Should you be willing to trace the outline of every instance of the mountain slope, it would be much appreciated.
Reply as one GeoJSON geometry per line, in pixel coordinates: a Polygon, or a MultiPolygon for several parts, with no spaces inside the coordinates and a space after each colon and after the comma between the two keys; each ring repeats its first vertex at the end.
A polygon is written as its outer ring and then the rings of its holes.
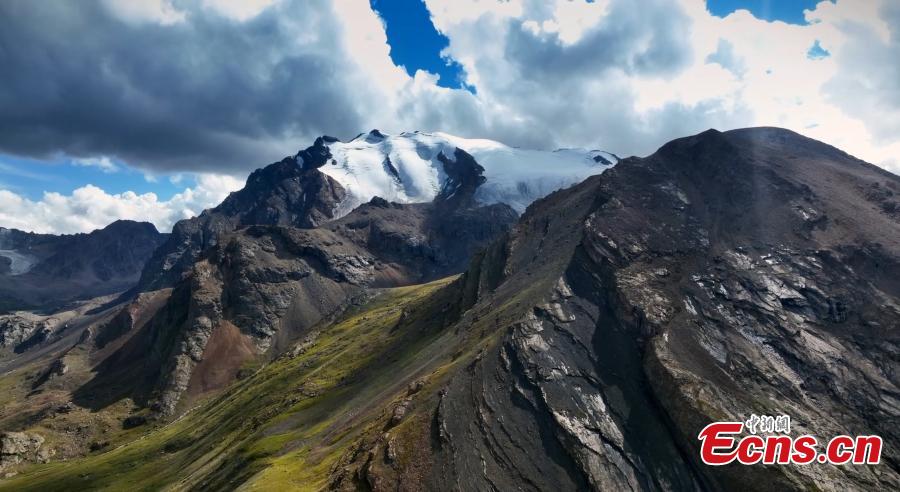
{"type": "MultiPolygon", "coordinates": [[[[898,482],[897,444],[896,354],[900,340],[900,291],[894,279],[900,262],[900,224],[882,199],[873,201],[873,190],[897,191],[900,179],[828,146],[783,130],[763,128],[722,133],[711,131],[667,144],[650,158],[624,160],[613,170],[534,204],[501,245],[470,269],[466,283],[478,289],[478,299],[457,326],[474,334],[500,326],[500,338],[454,376],[433,404],[438,433],[427,479],[432,486],[450,482],[463,489],[510,488],[681,489],[750,487],[757,489],[897,488],[898,482]],[[795,432],[820,436],[878,434],[886,440],[883,467],[707,467],[699,464],[696,435],[709,421],[746,419],[751,414],[791,414],[795,432]],[[512,303],[520,318],[505,324],[512,303]]],[[[357,472],[338,477],[343,487],[395,482],[404,472],[379,453],[388,442],[372,436],[374,459],[356,458],[357,472]]],[[[389,446],[422,450],[420,442],[396,439],[389,446]]]]}
{"type": "Polygon", "coordinates": [[[397,391],[406,392],[403,378],[416,374],[443,350],[452,338],[440,329],[442,320],[454,314],[445,308],[450,300],[442,289],[447,280],[422,286],[404,287],[383,292],[364,307],[354,309],[327,329],[315,332],[295,350],[239,381],[229,390],[168,425],[161,425],[137,435],[130,434],[131,442],[123,446],[110,446],[73,465],[59,461],[29,469],[17,476],[0,481],[0,490],[38,490],[45,491],[118,489],[131,486],[140,490],[180,489],[207,490],[233,489],[259,472],[278,466],[277,477],[266,477],[261,485],[266,490],[306,489],[313,490],[327,486],[329,469],[365,428],[378,423],[378,409],[390,403],[397,391]]]}

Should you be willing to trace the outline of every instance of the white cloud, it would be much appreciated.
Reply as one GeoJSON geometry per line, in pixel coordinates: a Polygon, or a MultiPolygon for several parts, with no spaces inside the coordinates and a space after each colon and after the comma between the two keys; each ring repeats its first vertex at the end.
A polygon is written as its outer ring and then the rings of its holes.
{"type": "Polygon", "coordinates": [[[6,227],[41,233],[68,233],[87,232],[104,227],[115,220],[126,219],[152,222],[160,231],[168,232],[174,223],[179,220],[197,215],[204,209],[217,205],[231,192],[243,186],[243,181],[230,176],[207,174],[196,175],[196,185],[186,189],[167,200],[160,200],[155,193],[136,194],[130,191],[119,194],[110,194],[98,187],[90,184],[76,189],[69,195],[46,191],[40,200],[32,201],[8,190],[0,189],[0,224],[6,227]]]}
{"type": "MultiPolygon", "coordinates": [[[[544,147],[567,146],[599,147],[626,154],[646,154],[669,139],[732,120],[742,125],[749,121],[746,108],[713,94],[698,98],[686,84],[677,97],[656,97],[667,92],[667,83],[697,60],[688,39],[693,28],[691,16],[675,2],[663,0],[636,2],[617,0],[589,3],[582,1],[523,2],[458,2],[454,0],[426,0],[437,28],[449,38],[448,54],[464,66],[468,83],[475,86],[480,107],[490,111],[482,126],[484,135],[514,144],[544,147]],[[476,5],[487,13],[478,17],[472,14],[476,5]],[[654,95],[651,101],[644,100],[647,94],[654,95]]],[[[732,77],[723,70],[715,76],[727,83],[732,77]]]]}
{"type": "Polygon", "coordinates": [[[101,157],[81,158],[73,159],[72,164],[76,166],[85,167],[93,167],[98,169],[105,173],[112,173],[118,171],[119,167],[108,157],[102,155],[101,157]]]}
{"type": "Polygon", "coordinates": [[[835,24],[837,31],[830,32],[835,51],[835,62],[838,68],[833,76],[823,87],[826,100],[840,108],[847,114],[863,122],[871,135],[873,142],[893,149],[885,158],[895,158],[900,152],[900,146],[895,145],[900,139],[900,51],[900,4],[893,2],[885,5],[876,22],[867,22],[854,16],[856,11],[846,12],[846,17],[841,17],[832,6],[828,11],[829,17],[836,17],[840,20],[835,24]],[[885,21],[887,33],[880,25],[885,21]]]}
{"type": "Polygon", "coordinates": [[[171,0],[102,0],[106,7],[121,19],[127,22],[137,24],[148,22],[153,22],[165,25],[174,24],[185,20],[185,12],[176,8],[171,0]]]}
{"type": "Polygon", "coordinates": [[[546,145],[598,145],[621,153],[645,155],[670,139],[714,127],[723,130],[747,126],[784,126],[837,146],[864,159],[897,171],[895,156],[900,154],[900,55],[900,4],[883,0],[824,1],[804,14],[811,24],[801,26],[760,20],[744,9],[721,18],[709,14],[705,0],[610,1],[589,3],[582,0],[483,2],[475,0],[426,0],[437,28],[451,40],[447,53],[464,66],[469,82],[477,88],[479,108],[504,114],[513,128],[484,125],[487,136],[519,142],[539,136],[546,145]],[[811,60],[805,55],[816,42],[832,55],[811,60]]]}
{"type": "Polygon", "coordinates": [[[210,8],[227,17],[240,21],[246,21],[254,17],[273,4],[275,0],[203,0],[204,7],[210,8]]]}
{"type": "Polygon", "coordinates": [[[802,26],[762,21],[742,9],[722,19],[707,12],[705,0],[543,0],[425,0],[435,26],[450,42],[442,54],[462,64],[466,84],[476,92],[438,87],[434,76],[421,71],[412,76],[392,62],[383,23],[366,0],[150,0],[145,2],[102,0],[104,8],[77,8],[64,3],[43,10],[34,2],[0,3],[0,18],[17,19],[0,29],[0,37],[27,48],[8,53],[11,94],[0,93],[0,106],[6,107],[0,150],[40,158],[58,153],[73,155],[112,155],[149,173],[206,172],[242,173],[303,147],[322,133],[346,138],[374,127],[390,131],[437,130],[534,147],[598,146],[623,154],[645,155],[670,139],[714,127],[724,130],[751,125],[776,125],[802,131],[880,165],[897,155],[900,124],[898,69],[900,17],[896,0],[825,0],[805,14],[811,24],[802,26]],[[811,60],[805,55],[817,40],[832,56],[811,60]],[[49,65],[47,53],[71,63],[49,65]]]}

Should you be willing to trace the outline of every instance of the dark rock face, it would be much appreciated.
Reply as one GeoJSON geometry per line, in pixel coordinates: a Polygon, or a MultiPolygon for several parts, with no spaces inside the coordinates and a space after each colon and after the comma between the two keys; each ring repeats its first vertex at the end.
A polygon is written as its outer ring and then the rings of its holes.
{"type": "MultiPolygon", "coordinates": [[[[646,159],[626,159],[609,172],[534,203],[509,234],[478,257],[458,284],[465,312],[455,328],[476,340],[492,330],[500,335],[453,375],[432,402],[431,449],[427,451],[428,487],[468,490],[559,489],[565,490],[896,489],[900,486],[899,462],[900,382],[897,374],[900,334],[900,221],[870,191],[897,189],[899,178],[826,145],[785,130],[761,128],[720,133],[715,130],[671,142],[646,159]],[[883,436],[885,445],[880,466],[705,466],[699,462],[698,432],[711,421],[744,421],[750,414],[791,415],[793,435],[812,434],[823,440],[842,434],[883,436]]],[[[352,488],[356,480],[388,487],[407,470],[371,452],[356,473],[344,473],[332,483],[336,488],[352,488]]],[[[411,442],[396,439],[394,450],[411,442]]]]}
{"type": "Polygon", "coordinates": [[[462,149],[456,148],[453,158],[449,158],[442,152],[438,154],[437,158],[444,166],[444,170],[448,176],[440,192],[435,199],[436,203],[469,204],[474,203],[474,196],[476,189],[486,181],[483,167],[477,163],[473,157],[462,149]]]}
{"type": "Polygon", "coordinates": [[[219,206],[203,212],[200,216],[180,221],[175,225],[169,239],[153,256],[145,267],[138,288],[144,291],[172,286],[188,272],[203,250],[218,243],[220,236],[227,234],[242,226],[255,225],[278,225],[305,228],[313,228],[333,218],[336,206],[345,198],[345,191],[338,183],[317,170],[330,155],[321,137],[314,145],[298,154],[253,172],[248,178],[244,188],[232,194],[219,206]]]}
{"type": "Polygon", "coordinates": [[[116,221],[103,229],[87,235],[78,235],[64,247],[36,265],[32,270],[35,275],[61,280],[76,279],[87,271],[99,281],[108,281],[122,277],[134,277],[134,273],[141,268],[147,257],[164,238],[152,224],[127,221],[116,221]]]}
{"type": "Polygon", "coordinates": [[[25,258],[28,265],[23,274],[7,269],[0,276],[0,309],[54,308],[70,301],[100,296],[126,290],[135,284],[142,268],[157,246],[165,240],[166,235],[158,232],[152,224],[129,221],[116,221],[103,229],[87,234],[64,235],[60,236],[24,233],[16,230],[4,230],[0,236],[0,248],[25,258]]]}
{"type": "Polygon", "coordinates": [[[329,149],[325,144],[337,141],[334,137],[324,136],[317,138],[312,146],[299,152],[294,158],[298,164],[305,170],[312,170],[317,169],[325,165],[332,156],[329,149]]]}

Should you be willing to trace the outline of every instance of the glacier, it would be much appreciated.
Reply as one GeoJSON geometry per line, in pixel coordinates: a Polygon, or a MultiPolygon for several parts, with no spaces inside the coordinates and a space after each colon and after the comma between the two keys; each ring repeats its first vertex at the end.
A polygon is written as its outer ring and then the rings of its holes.
{"type": "Polygon", "coordinates": [[[338,215],[344,215],[357,206],[377,196],[393,202],[407,203],[428,202],[435,198],[447,178],[438,156],[442,152],[446,158],[453,159],[456,147],[466,151],[485,169],[486,182],[479,187],[475,195],[476,201],[481,204],[505,203],[521,214],[532,201],[606,171],[618,162],[618,157],[606,151],[581,149],[535,150],[512,147],[493,140],[463,138],[440,132],[408,132],[392,135],[373,130],[346,142],[330,137],[322,137],[332,156],[319,170],[337,181],[346,189],[348,196],[339,206],[338,215]]]}

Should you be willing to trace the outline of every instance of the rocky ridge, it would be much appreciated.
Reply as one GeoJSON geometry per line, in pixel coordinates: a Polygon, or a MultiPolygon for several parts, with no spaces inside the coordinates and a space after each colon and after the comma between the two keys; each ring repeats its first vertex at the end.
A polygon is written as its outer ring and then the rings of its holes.
{"type": "Polygon", "coordinates": [[[218,244],[221,236],[241,227],[252,225],[276,225],[303,228],[314,228],[335,217],[335,210],[345,196],[343,186],[316,170],[329,155],[321,136],[313,145],[293,156],[255,171],[248,177],[245,187],[231,194],[219,205],[203,212],[199,216],[177,222],[168,240],[157,250],[144,267],[137,290],[152,290],[172,286],[184,276],[205,249],[218,244]]]}
{"type": "Polygon", "coordinates": [[[42,446],[44,443],[44,439],[38,435],[19,432],[5,432],[0,435],[0,473],[12,466],[18,465],[26,461],[38,463],[46,463],[52,455],[47,448],[42,446]]]}

